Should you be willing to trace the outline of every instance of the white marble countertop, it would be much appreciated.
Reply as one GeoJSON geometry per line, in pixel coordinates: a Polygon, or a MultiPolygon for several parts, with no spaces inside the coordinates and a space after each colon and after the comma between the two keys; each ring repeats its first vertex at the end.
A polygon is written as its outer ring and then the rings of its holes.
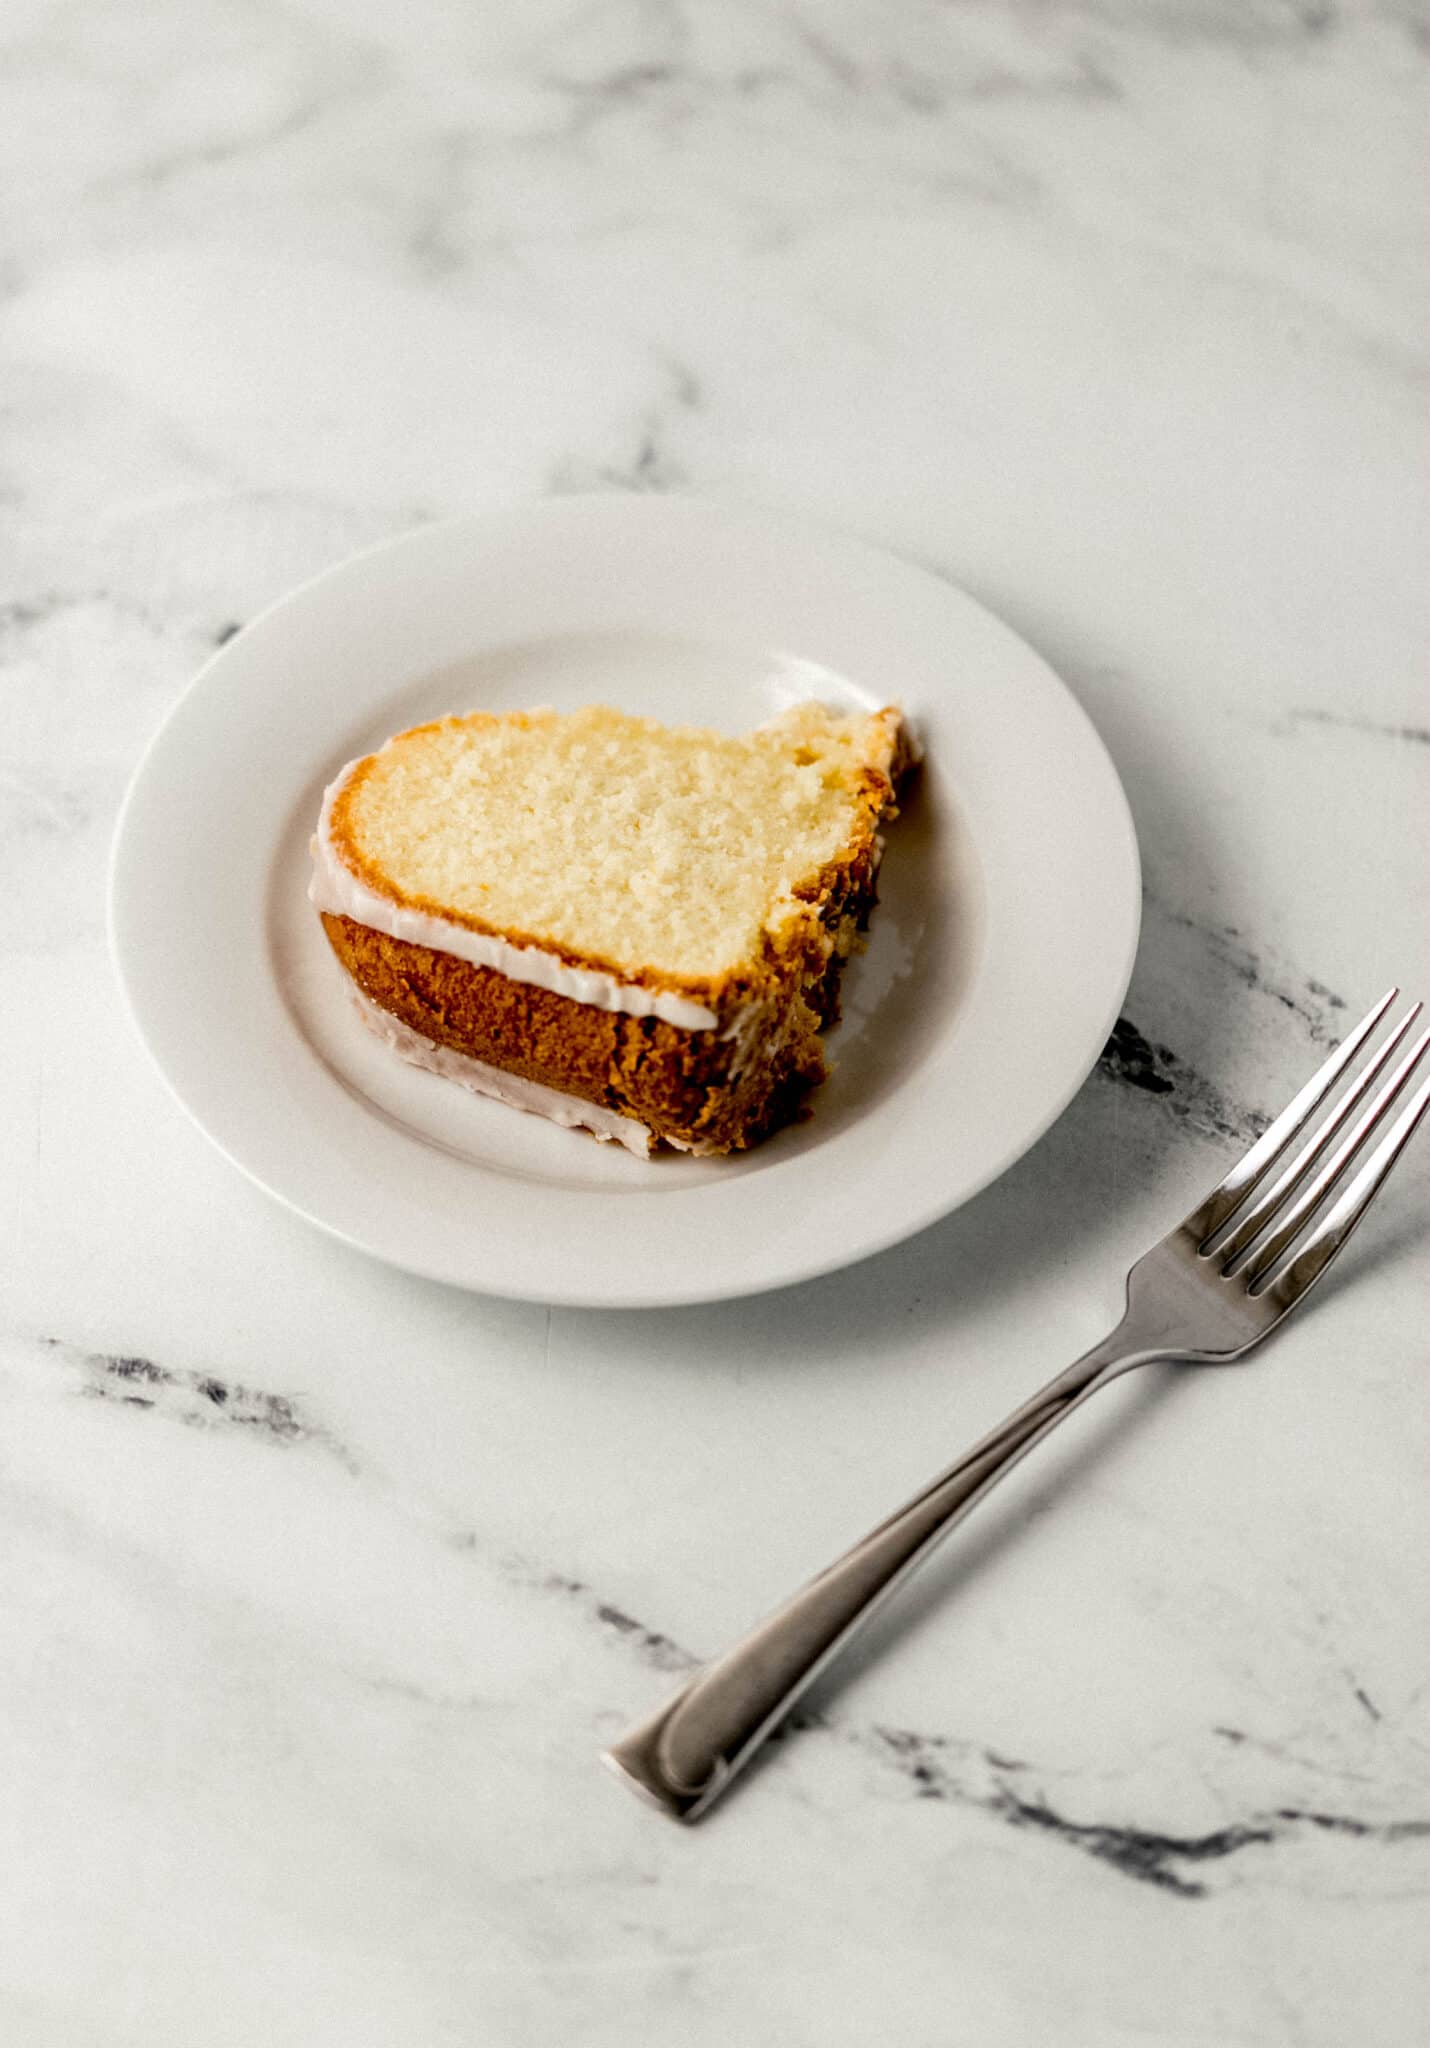
{"type": "Polygon", "coordinates": [[[0,99],[6,238],[0,269],[0,850],[0,1552],[5,1580],[0,1723],[0,2035],[18,2048],[523,2048],[571,2042],[641,2048],[1405,2044],[1423,2039],[1430,1856],[1429,1146],[1423,1142],[1313,1308],[1246,1369],[1126,1381],[1008,1484],[737,1797],[694,1831],[647,1812],[596,1767],[598,1745],[1107,1326],[1126,1266],[1390,979],[1430,996],[1426,328],[1430,14],[1423,5],[1216,0],[562,7],[151,4],[84,12],[39,0],[8,11],[0,99]],[[464,1297],[366,1263],[277,1210],[232,1173],[168,1100],[122,1018],[104,951],[104,873],[116,806],[139,751],[208,649],[285,588],[357,546],[447,513],[589,486],[709,492],[824,516],[962,580],[1051,657],[1097,722],[1126,780],[1146,860],[1145,935],[1117,1046],[1046,1140],[984,1198],[904,1248],[819,1285],[719,1309],[603,1316],[464,1297]]]}

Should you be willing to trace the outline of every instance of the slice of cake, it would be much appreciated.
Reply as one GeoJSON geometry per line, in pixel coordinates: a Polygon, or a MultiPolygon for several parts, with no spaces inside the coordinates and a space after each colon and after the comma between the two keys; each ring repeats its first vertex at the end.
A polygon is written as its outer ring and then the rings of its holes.
{"type": "Polygon", "coordinates": [[[895,815],[895,785],[910,753],[900,713],[844,714],[807,702],[742,738],[666,726],[605,708],[452,717],[408,730],[344,769],[324,795],[310,893],[367,1020],[406,1058],[496,1097],[646,1153],[657,1139],[691,1152],[720,1153],[747,1146],[794,1115],[806,1090],[825,1076],[819,1031],[837,1017],[839,972],[874,901],[881,824],[895,815]]]}

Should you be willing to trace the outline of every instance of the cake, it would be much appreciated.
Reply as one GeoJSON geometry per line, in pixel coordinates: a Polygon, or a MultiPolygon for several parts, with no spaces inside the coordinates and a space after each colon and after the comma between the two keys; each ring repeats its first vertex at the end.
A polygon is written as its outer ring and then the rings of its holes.
{"type": "Polygon", "coordinates": [[[450,716],[406,731],[342,769],[323,797],[309,893],[365,1021],[405,1059],[494,1097],[647,1154],[659,1142],[694,1153],[730,1153],[789,1121],[826,1070],[819,1033],[837,1018],[840,972],[874,903],[882,824],[895,816],[895,787],[912,753],[899,711],[835,712],[811,701],[740,737],[671,726],[604,708],[450,716]]]}

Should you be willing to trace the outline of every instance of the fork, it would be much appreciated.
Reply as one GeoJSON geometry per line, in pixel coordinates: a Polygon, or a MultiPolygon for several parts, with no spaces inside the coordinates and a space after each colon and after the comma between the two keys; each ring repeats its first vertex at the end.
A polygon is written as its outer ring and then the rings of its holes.
{"type": "Polygon", "coordinates": [[[1430,1041],[1425,1029],[1385,1074],[1423,1008],[1415,1003],[1317,1125],[1312,1121],[1372,1038],[1400,991],[1390,989],[1202,1203],[1130,1268],[1124,1316],[1110,1334],[1047,1384],[955,1463],[722,1656],[700,1670],[656,1713],[633,1726],[602,1758],[636,1790],[679,1819],[695,1820],[718,1798],[822,1670],[1020,1459],[1096,1391],[1135,1366],[1162,1359],[1221,1364],[1242,1357],[1302,1301],[1358,1224],[1430,1104],[1430,1078],[1406,1094],[1430,1041]]]}

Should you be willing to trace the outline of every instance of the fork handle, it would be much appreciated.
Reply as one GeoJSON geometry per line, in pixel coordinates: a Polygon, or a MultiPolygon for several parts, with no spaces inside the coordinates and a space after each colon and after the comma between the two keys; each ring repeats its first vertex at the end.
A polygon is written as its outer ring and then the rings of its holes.
{"type": "Polygon", "coordinates": [[[656,1713],[632,1727],[603,1757],[638,1790],[678,1818],[692,1821],[716,1799],[832,1658],[935,1549],[976,1502],[986,1496],[1026,1453],[1102,1385],[1139,1359],[1115,1331],[1011,1414],[1003,1423],[718,1659],[696,1672],[656,1713]]]}

